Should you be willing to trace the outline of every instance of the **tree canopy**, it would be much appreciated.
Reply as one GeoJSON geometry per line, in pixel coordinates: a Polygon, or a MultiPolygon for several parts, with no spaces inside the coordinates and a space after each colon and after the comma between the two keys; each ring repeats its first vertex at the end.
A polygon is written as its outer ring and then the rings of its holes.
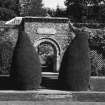
{"type": "Polygon", "coordinates": [[[23,8],[24,10],[22,11],[25,11],[21,14],[24,16],[45,16],[46,15],[46,11],[43,7],[42,0],[30,0],[32,1],[28,3],[28,2],[24,5],[27,5],[23,8]]]}
{"type": "Polygon", "coordinates": [[[20,0],[0,0],[0,20],[8,20],[16,16],[20,16],[19,15],[23,16],[46,16],[47,13],[51,15],[49,16],[56,17],[68,17],[74,22],[105,22],[105,0],[65,0],[65,4],[67,8],[68,9],[64,10],[60,8],[59,7],[58,5],[56,10],[54,10],[43,8],[42,0],[31,0],[31,1],[29,4],[28,1],[25,5],[21,5],[24,7],[22,8],[20,8],[19,1],[20,0]],[[23,15],[21,15],[20,10],[21,9],[23,9],[22,14],[23,15]]]}
{"type": "Polygon", "coordinates": [[[31,3],[32,5],[31,6],[30,15],[33,16],[45,16],[45,11],[43,7],[42,0],[32,0],[31,3]]]}
{"type": "Polygon", "coordinates": [[[73,21],[78,22],[82,22],[84,19],[89,20],[96,20],[98,22],[103,22],[103,20],[102,20],[105,16],[103,13],[105,9],[104,10],[105,6],[105,0],[66,0],[65,3],[66,7],[67,5],[67,10],[68,18],[69,16],[72,20],[73,18],[73,21]]]}
{"type": "Polygon", "coordinates": [[[16,16],[19,16],[20,14],[20,10],[22,9],[26,9],[23,11],[28,11],[26,12],[27,13],[23,12],[22,16],[27,16],[25,15],[30,16],[45,16],[46,15],[46,11],[43,7],[42,0],[31,0],[31,1],[29,4],[27,1],[28,4],[23,5],[23,8],[20,8],[19,0],[0,0],[0,20],[4,20],[5,21],[10,19],[16,16]]]}
{"type": "Polygon", "coordinates": [[[18,1],[19,0],[0,0],[0,20],[5,20],[3,21],[8,20],[18,15],[19,15],[18,1]]]}

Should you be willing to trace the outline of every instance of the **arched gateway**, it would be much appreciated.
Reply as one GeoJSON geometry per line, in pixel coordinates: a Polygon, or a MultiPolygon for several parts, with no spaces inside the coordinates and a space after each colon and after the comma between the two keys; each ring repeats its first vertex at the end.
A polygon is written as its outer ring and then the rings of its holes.
{"type": "Polygon", "coordinates": [[[42,67],[43,73],[44,71],[47,72],[57,72],[59,69],[60,64],[59,66],[60,56],[60,48],[58,44],[55,40],[48,38],[42,38],[38,40],[34,43],[34,47],[35,46],[40,59],[40,62],[42,67]]]}
{"type": "Polygon", "coordinates": [[[69,31],[69,23],[67,18],[60,18],[38,17],[26,17],[24,18],[22,23],[24,31],[28,34],[34,46],[38,53],[42,67],[43,71],[48,72],[58,72],[59,70],[59,69],[63,54],[65,51],[68,45],[69,42],[70,44],[71,35],[69,31]]]}

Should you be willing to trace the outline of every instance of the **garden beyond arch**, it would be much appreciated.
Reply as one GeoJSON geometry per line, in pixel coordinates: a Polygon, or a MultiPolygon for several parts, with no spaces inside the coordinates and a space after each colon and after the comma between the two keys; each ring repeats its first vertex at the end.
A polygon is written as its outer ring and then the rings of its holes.
{"type": "Polygon", "coordinates": [[[60,59],[60,48],[57,42],[54,40],[50,38],[42,38],[38,40],[34,43],[34,47],[35,46],[37,53],[38,51],[38,47],[42,44],[46,44],[51,45],[54,51],[54,55],[55,53],[54,57],[56,60],[55,61],[54,68],[54,72],[58,72],[60,64],[59,65],[60,59]]]}

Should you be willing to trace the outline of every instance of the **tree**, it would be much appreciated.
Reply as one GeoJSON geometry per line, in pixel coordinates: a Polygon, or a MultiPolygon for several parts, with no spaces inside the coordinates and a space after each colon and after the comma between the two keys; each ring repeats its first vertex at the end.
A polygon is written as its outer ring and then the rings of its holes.
{"type": "Polygon", "coordinates": [[[19,90],[33,90],[38,89],[39,85],[40,87],[41,79],[41,69],[38,55],[37,54],[34,47],[33,46],[28,36],[28,35],[23,32],[20,32],[18,38],[13,54],[11,68],[10,75],[10,79],[12,83],[11,86],[14,86],[10,88],[14,89],[19,90]]]}
{"type": "Polygon", "coordinates": [[[99,13],[101,23],[105,23],[105,4],[103,5],[102,5],[100,10],[99,13]]]}
{"type": "Polygon", "coordinates": [[[18,0],[0,0],[0,19],[3,20],[8,20],[18,15],[19,15],[19,5],[18,0]]]}
{"type": "Polygon", "coordinates": [[[47,14],[51,16],[51,17],[55,17],[55,10],[54,9],[46,8],[47,14]]]}
{"type": "Polygon", "coordinates": [[[87,8],[88,10],[90,6],[89,6],[90,4],[92,8],[93,7],[92,9],[89,9],[93,11],[91,17],[94,17],[92,18],[97,19],[99,17],[98,12],[99,14],[100,5],[103,1],[104,4],[105,2],[104,0],[66,0],[65,4],[67,7],[67,12],[68,16],[72,18],[73,20],[74,18],[74,21],[78,22],[82,22],[82,18],[85,16],[88,16],[88,13],[92,11],[88,11],[87,8]]]}
{"type": "Polygon", "coordinates": [[[50,15],[52,17],[67,17],[66,10],[67,9],[60,8],[59,5],[58,5],[55,11],[55,9],[46,8],[46,10],[49,16],[50,15]]]}
{"type": "Polygon", "coordinates": [[[56,14],[53,16],[58,17],[67,17],[66,12],[66,10],[59,7],[59,5],[57,5],[57,9],[56,9],[54,14],[56,14]]]}
{"type": "Polygon", "coordinates": [[[30,9],[29,10],[29,14],[27,15],[32,16],[45,16],[46,15],[46,11],[43,7],[42,0],[31,0],[30,9]]]}
{"type": "Polygon", "coordinates": [[[76,35],[75,39],[71,42],[64,54],[61,64],[60,71],[59,70],[59,75],[58,79],[60,88],[63,89],[69,90],[72,91],[83,91],[88,89],[89,85],[90,72],[91,68],[90,70],[90,65],[88,53],[89,50],[88,45],[88,34],[85,32],[83,32],[79,30],[74,30],[74,32],[76,35]]]}
{"type": "Polygon", "coordinates": [[[80,22],[82,21],[83,9],[84,9],[82,3],[82,1],[78,0],[66,0],[65,4],[67,7],[67,11],[68,17],[70,17],[73,21],[80,22]]]}
{"type": "Polygon", "coordinates": [[[4,8],[0,8],[0,20],[6,21],[11,19],[15,17],[16,16],[17,16],[14,11],[13,11],[9,9],[4,8]]]}

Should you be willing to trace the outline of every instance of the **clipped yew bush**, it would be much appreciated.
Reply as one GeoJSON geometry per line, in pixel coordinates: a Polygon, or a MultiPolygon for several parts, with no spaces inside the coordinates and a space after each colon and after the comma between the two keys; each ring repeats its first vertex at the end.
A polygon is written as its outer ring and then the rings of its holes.
{"type": "Polygon", "coordinates": [[[88,34],[86,32],[80,31],[74,31],[76,35],[75,39],[72,41],[65,52],[62,60],[60,69],[59,74],[58,80],[60,89],[64,89],[72,91],[80,91],[87,90],[89,85],[90,69],[90,65],[88,51],[89,53],[88,44],[88,34]]]}
{"type": "Polygon", "coordinates": [[[33,46],[27,34],[23,32],[20,32],[18,38],[13,54],[12,62],[11,67],[10,77],[12,84],[11,84],[13,88],[13,89],[22,90],[33,90],[38,89],[39,85],[40,87],[41,79],[41,71],[39,59],[34,47],[33,46]]]}

